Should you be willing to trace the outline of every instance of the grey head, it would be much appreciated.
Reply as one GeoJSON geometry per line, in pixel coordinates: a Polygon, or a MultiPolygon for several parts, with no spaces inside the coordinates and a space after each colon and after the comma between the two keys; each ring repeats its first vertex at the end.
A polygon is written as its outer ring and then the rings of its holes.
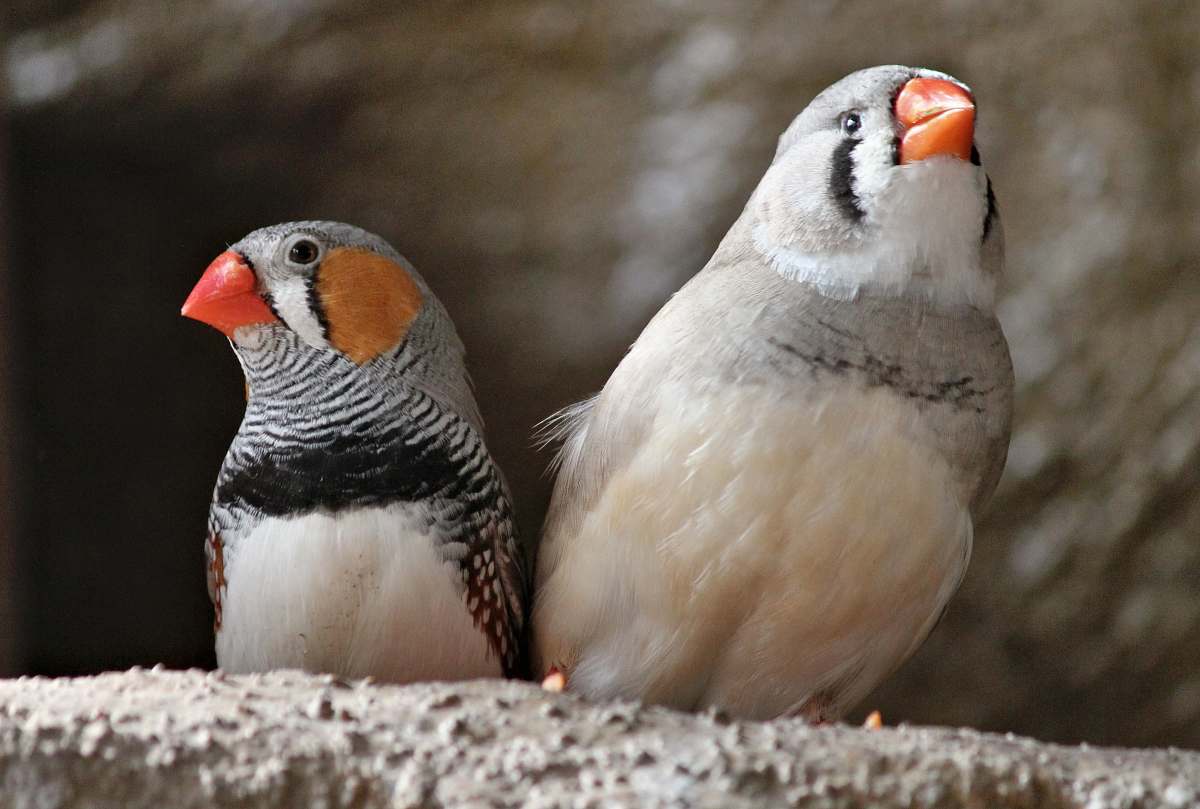
{"type": "Polygon", "coordinates": [[[328,383],[342,375],[364,375],[375,380],[379,389],[405,385],[423,390],[482,430],[482,426],[465,367],[463,346],[445,309],[415,268],[384,239],[350,224],[326,221],[301,221],[275,225],[252,231],[214,261],[184,306],[184,314],[214,325],[228,336],[243,366],[251,394],[267,390],[298,393],[315,386],[288,384],[287,374],[305,374],[328,383]]]}
{"type": "Polygon", "coordinates": [[[996,278],[1003,264],[1003,240],[991,186],[974,141],[975,99],[965,84],[941,72],[901,66],[881,66],[854,72],[821,92],[782,134],[772,163],[729,237],[740,247],[748,243],[785,277],[810,283],[831,297],[850,299],[865,291],[922,295],[944,303],[963,303],[990,309],[996,278]]]}

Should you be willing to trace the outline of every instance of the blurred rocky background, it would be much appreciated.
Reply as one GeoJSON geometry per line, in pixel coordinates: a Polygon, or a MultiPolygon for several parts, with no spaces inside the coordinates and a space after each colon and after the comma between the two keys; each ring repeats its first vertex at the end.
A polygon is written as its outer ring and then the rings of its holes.
{"type": "Polygon", "coordinates": [[[413,260],[450,308],[467,345],[492,448],[512,482],[526,533],[533,537],[548,498],[547,455],[533,449],[529,431],[545,415],[596,390],[652,313],[710,254],[762,173],[784,126],[822,87],[855,68],[892,61],[941,68],[971,83],[981,104],[979,144],[1001,200],[1010,260],[998,308],[1013,350],[1020,393],[1009,470],[976,539],[972,568],[946,619],[912,661],[868,701],[891,721],[963,724],[1063,741],[1200,747],[1200,10],[1195,2],[898,0],[741,0],[343,4],[313,0],[9,2],[6,7],[0,150],[3,227],[0,407],[10,452],[0,459],[0,541],[0,611],[15,605],[0,631],[0,661],[8,673],[76,674],[139,664],[212,665],[210,617],[202,569],[202,537],[211,485],[242,408],[241,374],[226,344],[213,330],[179,318],[177,309],[208,260],[255,226],[307,216],[349,220],[381,233],[413,260]]]}

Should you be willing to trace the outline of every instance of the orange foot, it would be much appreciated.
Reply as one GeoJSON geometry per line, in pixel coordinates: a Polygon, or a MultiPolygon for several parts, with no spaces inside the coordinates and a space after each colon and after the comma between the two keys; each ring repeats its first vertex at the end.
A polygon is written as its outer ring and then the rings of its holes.
{"type": "Polygon", "coordinates": [[[863,725],[864,728],[870,730],[877,730],[883,727],[883,723],[881,713],[877,710],[873,710],[866,718],[863,725]]]}
{"type": "Polygon", "coordinates": [[[556,667],[552,666],[544,678],[541,685],[544,690],[554,693],[561,693],[566,689],[567,683],[566,675],[556,667]]]}

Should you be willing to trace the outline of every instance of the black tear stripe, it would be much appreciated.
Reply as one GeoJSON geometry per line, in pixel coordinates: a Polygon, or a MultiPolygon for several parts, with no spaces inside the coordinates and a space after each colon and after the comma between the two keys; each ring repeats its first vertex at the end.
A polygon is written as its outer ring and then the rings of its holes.
{"type": "Polygon", "coordinates": [[[329,336],[329,325],[323,304],[320,299],[316,287],[316,281],[317,273],[315,270],[306,280],[306,288],[309,307],[318,323],[322,331],[322,337],[327,340],[329,336]]]}
{"type": "Polygon", "coordinates": [[[970,157],[970,163],[976,166],[981,166],[981,157],[976,145],[973,142],[970,157]]]}
{"type": "Polygon", "coordinates": [[[986,197],[987,201],[987,209],[983,225],[983,229],[981,241],[986,241],[994,225],[997,215],[996,202],[990,177],[987,177],[986,197]]]}
{"type": "Polygon", "coordinates": [[[269,309],[279,322],[286,325],[287,321],[283,317],[277,307],[272,293],[268,291],[265,291],[261,294],[263,299],[269,309]]]}
{"type": "MultiPolygon", "coordinates": [[[[280,323],[286,324],[286,320],[281,315],[276,306],[272,293],[267,290],[261,290],[260,296],[271,312],[280,323]]],[[[257,287],[257,270],[254,264],[248,255],[244,252],[237,252],[239,256],[250,270],[255,277],[257,287]]]]}
{"type": "Polygon", "coordinates": [[[861,206],[860,201],[852,186],[854,166],[853,152],[860,141],[853,138],[844,138],[834,151],[830,179],[830,193],[845,217],[852,222],[860,221],[865,213],[861,206]]]}

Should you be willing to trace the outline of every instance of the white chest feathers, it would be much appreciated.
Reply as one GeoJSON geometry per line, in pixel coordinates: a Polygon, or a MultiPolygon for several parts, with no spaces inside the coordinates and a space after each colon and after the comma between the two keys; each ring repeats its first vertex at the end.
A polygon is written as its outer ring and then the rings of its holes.
{"type": "Polygon", "coordinates": [[[567,668],[572,688],[588,696],[636,698],[688,709],[719,705],[742,717],[767,718],[790,712],[831,719],[854,704],[907,657],[926,636],[961,579],[970,551],[972,525],[966,505],[958,499],[949,466],[923,441],[911,405],[882,389],[843,388],[807,401],[781,400],[755,388],[737,388],[708,396],[667,388],[645,443],[609,483],[572,535],[548,537],[534,627],[540,663],[567,668]]]}
{"type": "Polygon", "coordinates": [[[229,672],[247,672],[294,668],[395,682],[499,676],[500,661],[489,652],[485,635],[474,627],[465,602],[457,563],[440,557],[420,508],[413,506],[364,509],[336,515],[312,514],[296,518],[270,518],[224,549],[228,585],[223,604],[223,622],[216,641],[218,664],[229,672]]]}

